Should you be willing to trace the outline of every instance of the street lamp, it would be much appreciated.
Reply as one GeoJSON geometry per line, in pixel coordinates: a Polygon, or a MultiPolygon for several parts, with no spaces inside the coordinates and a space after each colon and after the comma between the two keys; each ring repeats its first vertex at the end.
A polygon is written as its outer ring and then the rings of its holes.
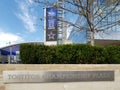
{"type": "Polygon", "coordinates": [[[1,54],[1,48],[0,51],[0,60],[2,63],[1,54]]]}
{"type": "Polygon", "coordinates": [[[11,64],[12,58],[12,46],[10,46],[11,44],[11,42],[8,42],[9,46],[9,53],[10,51],[9,56],[10,57],[8,63],[11,64]]]}

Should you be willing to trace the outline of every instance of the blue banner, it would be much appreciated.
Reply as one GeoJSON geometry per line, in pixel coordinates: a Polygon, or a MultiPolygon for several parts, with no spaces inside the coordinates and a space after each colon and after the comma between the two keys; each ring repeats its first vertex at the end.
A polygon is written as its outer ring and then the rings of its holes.
{"type": "Polygon", "coordinates": [[[51,7],[50,8],[46,8],[46,41],[57,41],[57,10],[55,8],[51,7]]]}

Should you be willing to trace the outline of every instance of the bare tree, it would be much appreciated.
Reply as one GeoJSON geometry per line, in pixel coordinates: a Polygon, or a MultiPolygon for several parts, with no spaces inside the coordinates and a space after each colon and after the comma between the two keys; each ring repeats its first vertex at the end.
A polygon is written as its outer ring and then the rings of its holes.
{"type": "MultiPolygon", "coordinates": [[[[116,20],[109,21],[110,15],[116,13],[118,13],[120,8],[119,3],[120,5],[120,0],[63,0],[65,5],[65,7],[64,8],[60,6],[56,5],[58,4],[54,2],[51,2],[51,0],[33,0],[36,2],[40,4],[50,4],[48,5],[53,6],[58,9],[60,8],[72,14],[74,14],[81,17],[85,17],[84,18],[87,24],[86,26],[82,26],[81,24],[77,24],[77,26],[75,23],[71,22],[70,21],[65,19],[66,20],[61,20],[59,21],[65,22],[79,29],[80,30],[86,30],[90,32],[90,41],[91,45],[95,46],[94,45],[94,33],[97,32],[108,30],[112,27],[119,24],[120,22],[120,18],[116,18],[118,19],[116,20]],[[105,21],[107,19],[108,19],[107,24],[105,24],[101,25],[101,23],[105,21]],[[48,2],[45,2],[46,1],[48,2]]],[[[53,0],[55,1],[57,0],[53,0]]]]}

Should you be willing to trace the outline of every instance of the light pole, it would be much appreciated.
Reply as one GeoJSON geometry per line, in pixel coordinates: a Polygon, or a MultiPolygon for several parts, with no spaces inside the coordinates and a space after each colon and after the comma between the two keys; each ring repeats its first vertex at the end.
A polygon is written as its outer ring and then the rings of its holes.
{"type": "Polygon", "coordinates": [[[9,49],[10,47],[10,63],[11,65],[12,57],[12,47],[10,45],[9,49]]]}
{"type": "Polygon", "coordinates": [[[9,46],[9,53],[10,51],[9,56],[10,57],[8,62],[10,63],[8,64],[11,64],[12,58],[12,46],[10,46],[11,44],[11,42],[8,42],[9,46]]]}
{"type": "Polygon", "coordinates": [[[0,51],[0,60],[2,63],[1,54],[1,48],[0,51]]]}

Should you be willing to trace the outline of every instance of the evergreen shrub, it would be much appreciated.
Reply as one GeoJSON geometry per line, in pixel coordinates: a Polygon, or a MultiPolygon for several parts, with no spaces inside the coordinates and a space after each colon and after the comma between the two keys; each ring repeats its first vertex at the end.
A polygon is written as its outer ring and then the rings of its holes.
{"type": "Polygon", "coordinates": [[[109,46],[105,47],[97,46],[93,46],[85,44],[72,44],[64,45],[50,46],[34,44],[22,44],[20,47],[20,56],[23,64],[120,64],[120,46],[109,46]]]}

